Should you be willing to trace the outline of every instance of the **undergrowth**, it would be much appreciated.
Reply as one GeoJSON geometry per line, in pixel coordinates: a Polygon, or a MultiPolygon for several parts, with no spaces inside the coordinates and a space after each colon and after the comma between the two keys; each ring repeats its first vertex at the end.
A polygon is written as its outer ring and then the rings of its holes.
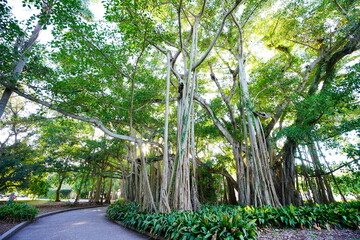
{"type": "Polygon", "coordinates": [[[141,232],[149,232],[154,238],[161,237],[168,239],[256,239],[258,228],[310,228],[314,227],[319,228],[341,228],[358,229],[360,220],[360,202],[336,203],[326,205],[298,206],[296,207],[292,205],[279,208],[269,207],[229,206],[223,205],[217,206],[203,205],[201,209],[195,212],[174,212],[166,214],[160,214],[142,212],[136,203],[127,203],[124,201],[118,201],[108,207],[107,214],[108,218],[115,221],[119,221],[125,225],[141,232]]]}
{"type": "Polygon", "coordinates": [[[9,222],[13,222],[13,223],[17,222],[26,221],[33,221],[36,215],[40,211],[34,207],[30,206],[27,204],[22,204],[16,203],[12,201],[8,201],[5,205],[0,206],[0,219],[9,222]]]}

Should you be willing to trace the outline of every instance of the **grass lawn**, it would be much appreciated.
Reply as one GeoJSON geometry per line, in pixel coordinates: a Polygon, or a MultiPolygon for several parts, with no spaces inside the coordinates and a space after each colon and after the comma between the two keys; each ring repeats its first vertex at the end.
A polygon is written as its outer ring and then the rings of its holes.
{"type": "Polygon", "coordinates": [[[22,203],[27,203],[29,205],[34,206],[38,206],[40,205],[49,204],[50,202],[54,202],[50,200],[15,200],[15,202],[22,203]]]}
{"type": "MultiPolygon", "coordinates": [[[[29,205],[33,206],[37,206],[47,204],[49,204],[53,201],[49,200],[32,200],[26,199],[28,200],[15,200],[15,202],[20,203],[27,203],[29,205]]],[[[5,204],[8,200],[9,199],[0,199],[0,205],[5,204]]]]}

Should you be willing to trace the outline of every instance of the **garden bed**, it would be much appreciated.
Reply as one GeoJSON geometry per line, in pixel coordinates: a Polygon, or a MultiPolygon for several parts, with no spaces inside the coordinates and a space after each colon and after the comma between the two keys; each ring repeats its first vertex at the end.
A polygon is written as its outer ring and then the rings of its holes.
{"type": "Polygon", "coordinates": [[[202,209],[195,212],[174,212],[167,214],[151,214],[141,211],[139,207],[134,203],[128,203],[119,201],[109,207],[107,213],[108,218],[115,221],[119,221],[124,225],[150,235],[155,238],[160,237],[167,239],[281,239],[359,239],[360,235],[359,228],[360,217],[359,208],[359,202],[354,202],[345,204],[339,203],[324,205],[304,206],[300,207],[288,206],[280,208],[264,207],[255,208],[251,207],[227,206],[203,206],[202,209]]]}
{"type": "Polygon", "coordinates": [[[356,230],[340,229],[322,230],[310,229],[267,229],[259,232],[258,240],[272,240],[276,239],[283,240],[315,240],[313,239],[320,240],[341,240],[360,239],[360,231],[356,230]]]}

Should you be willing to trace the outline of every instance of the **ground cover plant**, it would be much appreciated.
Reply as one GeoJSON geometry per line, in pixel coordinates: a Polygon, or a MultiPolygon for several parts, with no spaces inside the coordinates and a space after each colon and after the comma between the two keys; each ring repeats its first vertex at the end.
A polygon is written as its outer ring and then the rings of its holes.
{"type": "Polygon", "coordinates": [[[25,203],[21,204],[12,201],[8,201],[5,205],[0,206],[0,220],[5,220],[8,222],[19,222],[27,220],[28,221],[32,221],[38,213],[40,211],[34,207],[29,205],[25,203]]]}
{"type": "Polygon", "coordinates": [[[109,219],[120,222],[127,226],[142,232],[148,232],[154,237],[163,237],[167,239],[256,239],[258,229],[263,228],[320,228],[324,229],[329,228],[341,228],[358,229],[360,220],[360,202],[339,203],[335,203],[327,205],[288,206],[276,208],[266,206],[262,207],[234,206],[221,205],[217,206],[208,205],[204,205],[198,210],[194,212],[174,212],[165,214],[159,213],[147,213],[140,208],[136,203],[128,203],[124,201],[118,201],[108,207],[107,215],[109,219]]]}

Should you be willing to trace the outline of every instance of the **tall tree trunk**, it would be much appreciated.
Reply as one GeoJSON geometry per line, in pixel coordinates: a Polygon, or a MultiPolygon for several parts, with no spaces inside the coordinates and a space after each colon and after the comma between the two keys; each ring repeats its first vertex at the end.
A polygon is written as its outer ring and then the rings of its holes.
{"type": "MultiPolygon", "coordinates": [[[[131,200],[135,200],[136,202],[141,203],[141,179],[139,179],[141,176],[141,172],[139,176],[139,165],[137,161],[136,160],[136,144],[129,141],[127,151],[128,149],[128,159],[130,160],[131,164],[131,170],[133,174],[130,174],[129,193],[128,195],[131,200]]],[[[135,82],[134,78],[136,73],[136,70],[131,77],[131,90],[130,88],[131,94],[130,98],[129,119],[129,128],[130,136],[134,138],[136,134],[133,128],[133,120],[134,98],[135,82]]],[[[136,69],[137,67],[137,62],[136,64],[136,69]]]]}
{"type": "MultiPolygon", "coordinates": [[[[191,123],[191,150],[192,163],[191,186],[191,192],[192,206],[194,211],[196,211],[199,207],[200,205],[198,197],[197,180],[196,178],[197,174],[196,175],[197,169],[196,155],[195,144],[195,136],[194,123],[195,115],[194,108],[194,104],[192,104],[191,115],[192,120],[191,123]]],[[[195,77],[196,79],[196,74],[195,77]]]]}
{"type": "Polygon", "coordinates": [[[165,117],[164,138],[163,164],[163,170],[162,172],[160,198],[159,211],[163,213],[171,211],[169,203],[168,194],[168,190],[169,170],[169,160],[168,156],[169,152],[168,141],[168,135],[169,113],[169,105],[170,83],[170,71],[171,65],[170,60],[171,56],[169,51],[167,54],[167,68],[166,89],[166,96],[165,117]]]}
{"type": "Polygon", "coordinates": [[[194,102],[195,78],[195,71],[193,71],[193,64],[195,61],[195,53],[197,48],[196,44],[197,40],[197,27],[200,19],[196,16],[193,28],[192,45],[190,56],[189,67],[184,69],[188,69],[185,81],[179,84],[179,92],[180,94],[178,104],[178,150],[178,154],[177,165],[174,170],[176,171],[174,189],[172,201],[172,207],[177,210],[194,210],[191,201],[190,172],[190,157],[189,157],[191,149],[190,132],[191,120],[192,122],[191,111],[194,102]]]}
{"type": "Polygon", "coordinates": [[[245,142],[249,141],[250,147],[248,156],[249,166],[246,167],[252,167],[252,190],[254,195],[253,202],[254,206],[266,205],[279,206],[280,204],[273,181],[273,178],[269,164],[269,156],[267,152],[266,140],[258,119],[253,113],[253,106],[250,99],[246,77],[245,64],[244,66],[245,60],[243,56],[242,35],[242,31],[239,26],[239,52],[238,56],[239,76],[239,87],[241,90],[242,96],[241,94],[243,113],[245,114],[246,118],[242,125],[246,126],[248,135],[245,135],[245,142]]]}

